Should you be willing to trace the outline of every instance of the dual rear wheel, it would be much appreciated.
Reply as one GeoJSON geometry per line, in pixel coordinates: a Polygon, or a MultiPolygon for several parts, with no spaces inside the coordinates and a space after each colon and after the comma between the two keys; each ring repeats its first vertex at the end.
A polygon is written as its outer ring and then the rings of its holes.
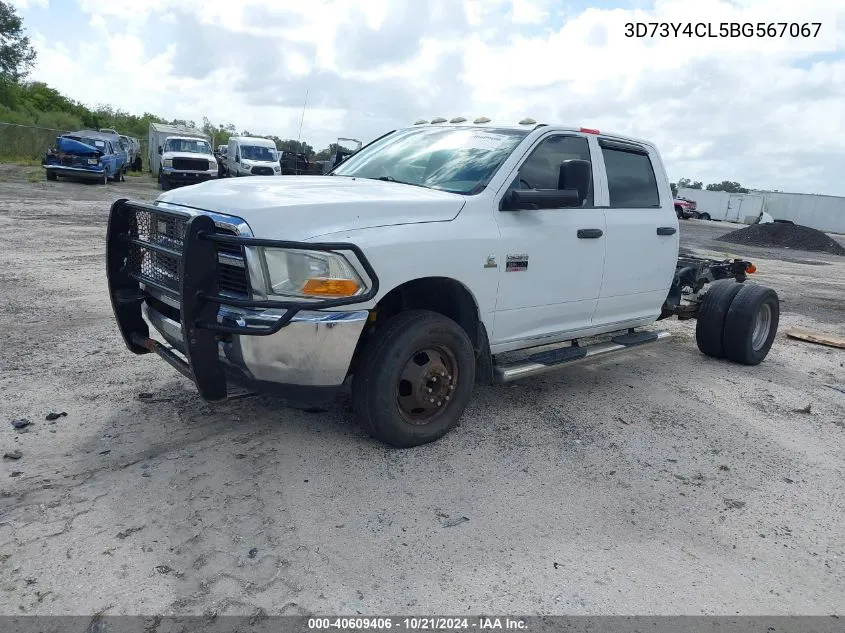
{"type": "Polygon", "coordinates": [[[745,365],[757,365],[768,355],[775,338],[779,322],[779,298],[774,290],[762,286],[746,283],[741,284],[731,279],[714,282],[702,299],[697,319],[696,339],[700,352],[715,358],[724,358],[745,365]]]}

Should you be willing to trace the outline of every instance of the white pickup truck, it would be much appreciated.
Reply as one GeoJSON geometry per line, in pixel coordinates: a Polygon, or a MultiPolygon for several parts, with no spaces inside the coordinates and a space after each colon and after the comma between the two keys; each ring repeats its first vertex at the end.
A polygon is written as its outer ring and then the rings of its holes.
{"type": "Polygon", "coordinates": [[[754,366],[767,356],[778,328],[779,298],[773,290],[745,282],[754,265],[739,259],[719,261],[679,255],[678,223],[669,182],[657,150],[649,142],[588,129],[522,122],[518,125],[469,124],[459,119],[447,124],[422,124],[388,133],[363,148],[326,175],[212,181],[161,194],[154,204],[119,199],[111,208],[107,240],[107,273],[114,314],[127,347],[136,354],[154,352],[194,382],[204,400],[231,398],[234,388],[273,392],[300,403],[320,404],[350,382],[356,418],[370,434],[396,447],[416,446],[440,438],[459,422],[476,382],[507,382],[665,341],[669,333],[643,327],[668,317],[696,318],[697,344],[704,354],[754,366]]]}

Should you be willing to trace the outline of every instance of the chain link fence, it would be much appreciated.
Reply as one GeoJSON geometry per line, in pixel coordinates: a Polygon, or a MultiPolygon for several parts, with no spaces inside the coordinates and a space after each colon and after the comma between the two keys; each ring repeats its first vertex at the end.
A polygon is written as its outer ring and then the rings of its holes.
{"type": "MultiPolygon", "coordinates": [[[[0,122],[0,159],[16,159],[41,160],[48,149],[54,147],[56,137],[70,132],[72,130],[66,130],[35,126],[0,122]]],[[[147,138],[139,138],[141,149],[141,154],[144,170],[148,169],[147,138]]]]}
{"type": "Polygon", "coordinates": [[[69,132],[57,129],[0,122],[0,158],[11,159],[21,159],[40,160],[48,149],[54,145],[56,136],[69,132]]]}

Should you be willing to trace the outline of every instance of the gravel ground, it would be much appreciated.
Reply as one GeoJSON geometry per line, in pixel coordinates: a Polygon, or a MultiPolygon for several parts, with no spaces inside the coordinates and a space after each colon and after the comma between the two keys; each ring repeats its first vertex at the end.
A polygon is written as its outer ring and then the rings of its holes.
{"type": "MultiPolygon", "coordinates": [[[[346,401],[324,414],[309,414],[269,398],[251,398],[215,405],[202,402],[183,378],[155,357],[134,357],[124,348],[112,318],[103,271],[104,238],[108,205],[119,196],[152,199],[157,193],[146,177],[104,186],[27,180],[38,169],[0,168],[0,451],[22,453],[0,466],[0,614],[225,614],[280,613],[753,614],[820,614],[836,612],[845,604],[845,392],[845,351],[789,340],[781,333],[766,363],[751,369],[705,358],[694,347],[694,322],[667,322],[674,340],[624,361],[608,360],[508,386],[479,388],[459,428],[435,444],[407,451],[391,450],[365,437],[352,422],[346,401]],[[26,417],[32,424],[16,431],[10,421],[26,417]],[[68,414],[47,422],[48,412],[68,414]]],[[[844,334],[845,262],[832,256],[737,247],[712,240],[736,226],[687,220],[681,224],[683,245],[698,252],[723,254],[727,247],[756,261],[759,281],[777,289],[783,299],[782,331],[796,324],[844,334]]]]}

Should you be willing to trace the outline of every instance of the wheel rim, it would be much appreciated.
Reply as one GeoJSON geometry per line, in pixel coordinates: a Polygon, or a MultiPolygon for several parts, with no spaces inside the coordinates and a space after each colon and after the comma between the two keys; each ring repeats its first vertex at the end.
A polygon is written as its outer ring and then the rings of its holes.
{"type": "Polygon", "coordinates": [[[456,357],[450,349],[440,346],[429,346],[413,353],[407,360],[400,374],[396,387],[396,395],[398,407],[403,418],[412,425],[424,425],[433,423],[444,413],[453,397],[458,378],[458,367],[456,357]]]}
{"type": "Polygon", "coordinates": [[[767,303],[763,303],[757,314],[754,327],[752,334],[752,348],[756,351],[760,350],[763,346],[768,338],[771,327],[772,317],[771,307],[767,303]]]}

